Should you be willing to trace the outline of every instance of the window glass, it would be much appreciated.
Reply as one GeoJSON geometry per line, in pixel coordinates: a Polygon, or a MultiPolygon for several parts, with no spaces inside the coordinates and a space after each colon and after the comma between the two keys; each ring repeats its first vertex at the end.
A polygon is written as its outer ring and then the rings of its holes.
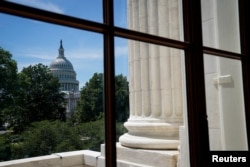
{"type": "MultiPolygon", "coordinates": [[[[124,123],[128,120],[129,114],[129,90],[128,59],[128,43],[126,39],[119,38],[115,38],[115,103],[116,123],[116,139],[117,145],[116,143],[117,149],[116,147],[117,153],[117,160],[121,160],[122,158],[121,153],[126,149],[121,146],[119,142],[119,138],[127,132],[127,130],[124,126],[124,123]]],[[[130,160],[124,157],[123,160],[128,162],[130,160]]]]}
{"type": "Polygon", "coordinates": [[[102,11],[102,0],[94,0],[88,1],[90,0],[72,0],[68,1],[62,0],[8,0],[8,1],[28,6],[37,8],[48,11],[65,15],[68,15],[93,21],[98,22],[103,22],[102,11]]]}
{"type": "Polygon", "coordinates": [[[178,147],[181,144],[181,153],[185,159],[182,163],[189,164],[189,156],[185,156],[189,153],[188,143],[187,122],[183,123],[186,118],[185,89],[184,62],[183,51],[176,49],[156,45],[148,43],[116,38],[115,41],[115,67],[116,75],[125,75],[129,83],[129,115],[128,119],[124,120],[124,125],[126,129],[125,133],[120,136],[117,148],[117,160],[124,162],[136,163],[149,166],[165,166],[167,162],[165,161],[156,161],[153,159],[138,158],[135,160],[132,154],[121,154],[126,150],[137,151],[133,148],[139,148],[141,152],[137,152],[138,157],[143,157],[149,155],[149,152],[153,151],[155,155],[167,158],[165,154],[164,157],[157,149],[165,150],[167,149],[171,149],[173,154],[179,154],[178,147]],[[181,135],[179,135],[179,131],[181,131],[181,135]]]}
{"type": "Polygon", "coordinates": [[[247,150],[248,148],[247,144],[245,116],[242,81],[241,62],[238,60],[223,58],[211,55],[204,55],[205,75],[206,97],[209,130],[210,146],[210,150],[247,150]]]}
{"type": "Polygon", "coordinates": [[[125,28],[129,27],[127,26],[128,24],[128,20],[127,1],[125,0],[122,0],[118,1],[114,1],[114,21],[115,25],[119,27],[125,28]]]}
{"type": "Polygon", "coordinates": [[[121,128],[117,130],[117,135],[118,133],[117,139],[126,132],[126,130],[123,125],[128,119],[129,113],[129,87],[128,60],[128,43],[126,39],[119,38],[115,38],[115,89],[116,107],[115,105],[116,110],[116,114],[117,128],[121,128]]]}
{"type": "Polygon", "coordinates": [[[0,76],[0,125],[6,127],[0,134],[1,151],[7,154],[0,154],[0,161],[4,161],[51,154],[79,150],[85,150],[100,151],[100,145],[104,143],[104,136],[103,97],[103,36],[95,33],[55,25],[8,15],[0,14],[0,76]]]}
{"type": "Polygon", "coordinates": [[[181,1],[177,0],[153,0],[155,1],[147,0],[123,0],[119,1],[114,1],[115,11],[115,25],[120,27],[129,29],[158,36],[165,37],[177,40],[183,40],[182,8],[181,1]]]}
{"type": "Polygon", "coordinates": [[[216,1],[212,0],[208,1],[206,0],[202,0],[202,16],[203,38],[203,42],[204,46],[215,48],[238,53],[240,52],[239,22],[238,5],[238,1],[236,0],[222,0],[216,1]]]}

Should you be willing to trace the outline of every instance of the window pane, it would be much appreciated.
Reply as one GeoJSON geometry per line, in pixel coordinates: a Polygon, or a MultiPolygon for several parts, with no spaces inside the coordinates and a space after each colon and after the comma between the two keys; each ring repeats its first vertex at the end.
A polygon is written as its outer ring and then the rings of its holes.
{"type": "MultiPolygon", "coordinates": [[[[186,114],[186,106],[184,101],[185,91],[183,58],[183,51],[166,47],[130,40],[115,38],[115,58],[116,66],[115,70],[117,75],[121,74],[127,76],[129,84],[129,116],[124,125],[127,132],[121,135],[119,139],[119,145],[117,145],[117,160],[119,163],[130,164],[138,164],[138,166],[168,166],[171,161],[173,166],[173,164],[177,165],[177,160],[174,156],[179,155],[178,146],[181,145],[181,151],[184,157],[181,163],[185,164],[189,164],[188,149],[188,138],[186,122],[184,127],[184,118],[186,114]],[[146,156],[152,157],[148,159],[142,158],[146,156]],[[181,129],[181,136],[178,134],[181,129]],[[136,153],[136,159],[134,154],[134,153],[136,153]]],[[[123,104],[119,100],[117,106],[123,104]]]]}
{"type": "Polygon", "coordinates": [[[8,1],[28,6],[33,7],[52,12],[61,14],[68,15],[93,21],[98,22],[103,22],[102,11],[102,0],[69,0],[71,1],[65,0],[16,0],[8,0],[8,1]]]}
{"type": "Polygon", "coordinates": [[[204,46],[235,52],[239,53],[240,51],[240,44],[239,29],[238,0],[217,0],[219,1],[211,0],[202,0],[202,18],[203,36],[203,40],[204,46]]]}
{"type": "Polygon", "coordinates": [[[222,58],[210,55],[204,55],[205,73],[206,99],[207,106],[208,122],[209,126],[210,146],[210,150],[247,150],[248,146],[247,145],[246,129],[244,104],[243,95],[242,76],[241,69],[241,63],[239,60],[235,60],[226,58],[222,58]]]}
{"type": "MultiPolygon", "coordinates": [[[[6,145],[1,145],[1,153],[6,152],[5,156],[0,155],[0,161],[25,158],[46,155],[50,155],[52,159],[59,155],[63,157],[69,154],[77,156],[91,156],[95,162],[96,157],[100,155],[100,145],[104,143],[104,136],[103,97],[103,36],[99,34],[94,33],[21,18],[3,14],[0,14],[0,64],[0,120],[1,125],[8,125],[4,135],[0,134],[0,141],[6,145]],[[15,63],[10,67],[8,62],[16,61],[17,68],[19,69],[15,70],[15,63]],[[83,150],[80,152],[64,153],[70,151],[75,151],[77,150],[83,150]],[[5,96],[11,98],[3,98],[2,92],[6,92],[5,96]],[[12,54],[12,57],[8,57],[8,52],[12,54]]],[[[68,161],[69,166],[77,166],[76,161],[68,161]]],[[[82,166],[88,166],[88,164],[82,164],[82,166]]],[[[37,164],[37,159],[33,162],[37,164]]],[[[26,165],[29,166],[37,166],[35,165],[26,165]]]]}
{"type": "Polygon", "coordinates": [[[177,0],[126,0],[119,1],[114,1],[115,9],[115,25],[121,27],[141,32],[169,38],[177,40],[183,40],[183,36],[182,9],[181,1],[177,0]]]}
{"type": "MultiPolygon", "coordinates": [[[[115,39],[115,86],[116,106],[116,118],[118,125],[118,127],[123,127],[123,123],[128,120],[129,112],[129,89],[128,70],[128,43],[126,39],[116,38],[115,39]]],[[[119,135],[123,134],[124,132],[122,133],[118,131],[117,132],[119,135]]],[[[121,129],[116,129],[119,130],[123,130],[121,129]]]]}
{"type": "MultiPolygon", "coordinates": [[[[115,102],[116,122],[116,140],[118,144],[116,149],[117,151],[117,156],[118,156],[117,160],[121,159],[121,153],[125,150],[122,150],[122,147],[119,142],[119,138],[127,132],[127,130],[124,126],[124,123],[128,120],[129,112],[129,88],[128,67],[128,43],[126,39],[116,38],[115,39],[115,98],[116,104],[115,102]]],[[[129,162],[122,162],[125,163],[131,163],[129,162]]]]}

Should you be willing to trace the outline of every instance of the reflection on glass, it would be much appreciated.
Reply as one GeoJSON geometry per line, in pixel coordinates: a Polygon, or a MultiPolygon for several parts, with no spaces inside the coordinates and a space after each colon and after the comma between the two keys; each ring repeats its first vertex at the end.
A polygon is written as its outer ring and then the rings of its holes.
{"type": "Polygon", "coordinates": [[[127,28],[133,30],[160,36],[178,40],[183,40],[182,35],[182,7],[178,0],[139,0],[127,0],[125,4],[126,0],[122,0],[122,4],[120,1],[115,1],[115,25],[120,27],[127,28]],[[127,11],[127,16],[125,15],[127,11]]]}
{"type": "Polygon", "coordinates": [[[102,11],[102,0],[72,0],[68,1],[62,0],[8,0],[8,1],[20,4],[27,6],[33,7],[44,10],[52,12],[61,14],[68,15],[89,20],[99,22],[103,22],[102,11]]]}
{"type": "Polygon", "coordinates": [[[239,53],[240,51],[239,30],[238,1],[234,0],[220,0],[216,1],[206,0],[202,0],[202,17],[203,37],[203,41],[204,45],[210,47],[239,53]]]}
{"type": "Polygon", "coordinates": [[[209,55],[204,55],[205,73],[206,99],[207,106],[208,122],[209,126],[210,148],[212,150],[247,150],[248,146],[247,145],[246,129],[245,120],[244,110],[243,91],[242,83],[241,62],[237,60],[230,59],[213,56],[209,55]]]}
{"type": "MultiPolygon", "coordinates": [[[[104,142],[105,130],[104,132],[103,101],[103,39],[102,35],[98,34],[36,21],[0,14],[1,25],[0,28],[0,77],[1,75],[0,94],[0,127],[6,126],[6,129],[0,133],[1,152],[6,152],[5,156],[0,155],[0,161],[4,161],[37,156],[50,155],[54,153],[59,153],[63,155],[64,152],[80,150],[90,150],[95,151],[91,155],[99,153],[101,146],[104,142]],[[7,93],[7,98],[2,101],[2,90],[7,93]],[[9,62],[15,62],[12,67],[8,65],[9,62]],[[4,71],[12,71],[12,75],[9,73],[1,73],[4,71]],[[7,85],[11,82],[11,87],[7,85]]],[[[74,166],[80,164],[71,164],[74,166]]]]}

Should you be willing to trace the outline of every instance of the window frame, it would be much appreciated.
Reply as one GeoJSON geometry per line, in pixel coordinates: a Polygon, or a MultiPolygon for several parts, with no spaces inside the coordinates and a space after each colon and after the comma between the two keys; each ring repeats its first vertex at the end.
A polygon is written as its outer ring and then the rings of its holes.
{"type": "Polygon", "coordinates": [[[249,0],[238,0],[239,4],[241,53],[235,53],[207,47],[203,46],[202,41],[201,10],[201,0],[182,0],[183,6],[184,41],[180,41],[139,32],[114,26],[114,4],[113,0],[103,0],[103,23],[99,23],[70,16],[63,15],[26,6],[5,1],[0,1],[0,12],[13,15],[37,20],[60,25],[103,34],[104,42],[104,66],[105,118],[105,148],[106,158],[105,165],[108,167],[116,167],[116,150],[115,127],[115,112],[114,79],[115,73],[114,58],[114,38],[117,37],[155,44],[173,48],[184,50],[185,54],[185,61],[187,100],[188,122],[190,157],[190,165],[193,167],[207,166],[209,151],[208,127],[206,110],[205,93],[203,54],[210,54],[221,57],[240,60],[242,63],[243,83],[244,95],[248,148],[250,144],[250,102],[250,73],[247,71],[250,71],[250,34],[248,30],[250,29],[249,22],[246,17],[249,14],[250,4],[249,0]]]}

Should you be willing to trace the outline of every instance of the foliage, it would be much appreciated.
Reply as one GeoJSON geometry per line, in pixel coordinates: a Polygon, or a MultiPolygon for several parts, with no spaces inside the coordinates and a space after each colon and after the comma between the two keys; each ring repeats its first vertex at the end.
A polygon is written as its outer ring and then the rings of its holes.
{"type": "Polygon", "coordinates": [[[92,121],[84,123],[77,125],[77,128],[79,135],[80,133],[81,139],[83,141],[84,149],[88,149],[98,151],[100,151],[100,145],[104,143],[105,133],[104,125],[104,121],[103,118],[95,121],[92,121]]]}
{"type": "Polygon", "coordinates": [[[123,123],[121,122],[116,122],[116,141],[118,142],[121,135],[122,135],[126,133],[127,133],[127,129],[125,128],[123,123]]]}
{"type": "Polygon", "coordinates": [[[13,128],[14,128],[15,132],[21,132],[33,122],[45,120],[65,120],[65,109],[64,107],[65,103],[64,94],[59,92],[60,85],[57,78],[53,77],[49,70],[47,66],[40,64],[35,65],[27,67],[22,70],[18,75],[18,91],[15,95],[15,103],[9,113],[10,116],[8,121],[13,128]]]}
{"type": "MultiPolygon", "coordinates": [[[[104,93],[103,88],[104,90],[103,83],[103,74],[101,73],[95,73],[93,76],[85,85],[81,90],[81,96],[79,101],[78,101],[76,109],[77,109],[76,115],[76,119],[78,123],[82,123],[90,121],[94,121],[97,120],[100,114],[103,113],[104,108],[103,107],[104,93]]],[[[128,85],[127,78],[122,75],[117,75],[115,78],[115,85],[116,107],[116,115],[117,121],[122,122],[126,121],[128,117],[129,96],[128,89],[128,85]]]]}
{"type": "Polygon", "coordinates": [[[5,134],[1,134],[3,135],[0,135],[0,162],[3,161],[9,160],[9,159],[11,152],[10,144],[10,140],[8,140],[8,138],[5,134]]]}
{"type": "MultiPolygon", "coordinates": [[[[81,98],[77,105],[77,112],[70,113],[69,119],[65,123],[65,105],[64,94],[60,93],[60,86],[57,78],[54,78],[50,73],[48,67],[41,64],[39,64],[25,68],[19,73],[17,73],[17,66],[10,53],[0,48],[0,126],[7,121],[13,129],[14,133],[0,134],[0,161],[3,161],[22,158],[45,155],[57,152],[61,152],[86,149],[100,151],[100,144],[104,143],[105,135],[103,104],[104,94],[103,89],[103,74],[99,73],[95,73],[92,77],[81,90],[81,98]]],[[[126,131],[122,123],[127,119],[128,113],[128,83],[126,77],[119,75],[115,77],[116,112],[117,120],[116,129],[117,138],[126,131]]]]}
{"type": "MultiPolygon", "coordinates": [[[[76,126],[78,133],[81,137],[83,141],[83,148],[97,151],[100,151],[100,145],[104,143],[105,141],[105,133],[104,118],[102,114],[99,120],[83,123],[76,126]]],[[[116,125],[116,141],[118,141],[120,136],[126,132],[126,130],[122,123],[121,122],[117,122],[116,125]]]]}
{"type": "Polygon", "coordinates": [[[116,106],[116,120],[119,122],[125,122],[127,119],[129,115],[129,90],[127,78],[121,74],[116,76],[115,77],[115,96],[116,106]]]}
{"type": "Polygon", "coordinates": [[[0,126],[5,122],[4,117],[4,110],[5,108],[10,106],[13,102],[14,93],[16,89],[15,84],[16,84],[17,70],[17,65],[16,61],[12,59],[12,55],[7,51],[3,49],[0,46],[0,126]]]}
{"type": "Polygon", "coordinates": [[[24,153],[21,155],[14,155],[15,151],[12,156],[20,158],[37,156],[46,155],[58,152],[63,152],[77,150],[82,149],[82,142],[80,139],[80,137],[74,127],[67,125],[67,123],[59,121],[51,121],[45,120],[47,121],[36,122],[32,124],[32,125],[29,129],[22,133],[22,142],[19,143],[18,153],[24,153]]]}
{"type": "MultiPolygon", "coordinates": [[[[0,136],[0,161],[3,161],[30,157],[37,156],[47,155],[58,152],[65,152],[69,151],[90,149],[91,150],[100,151],[100,145],[104,143],[105,136],[104,121],[103,117],[101,117],[97,120],[72,126],[67,122],[55,121],[49,121],[47,120],[39,122],[35,122],[31,124],[29,128],[20,134],[8,133],[0,136]]],[[[125,129],[122,123],[117,122],[116,127],[116,137],[117,141],[121,135],[125,133],[125,129]]]]}
{"type": "Polygon", "coordinates": [[[99,115],[99,114],[103,112],[103,74],[99,73],[100,74],[96,73],[93,76],[85,85],[81,90],[81,95],[76,107],[77,111],[76,116],[77,122],[81,123],[84,122],[95,121],[99,115]]]}

